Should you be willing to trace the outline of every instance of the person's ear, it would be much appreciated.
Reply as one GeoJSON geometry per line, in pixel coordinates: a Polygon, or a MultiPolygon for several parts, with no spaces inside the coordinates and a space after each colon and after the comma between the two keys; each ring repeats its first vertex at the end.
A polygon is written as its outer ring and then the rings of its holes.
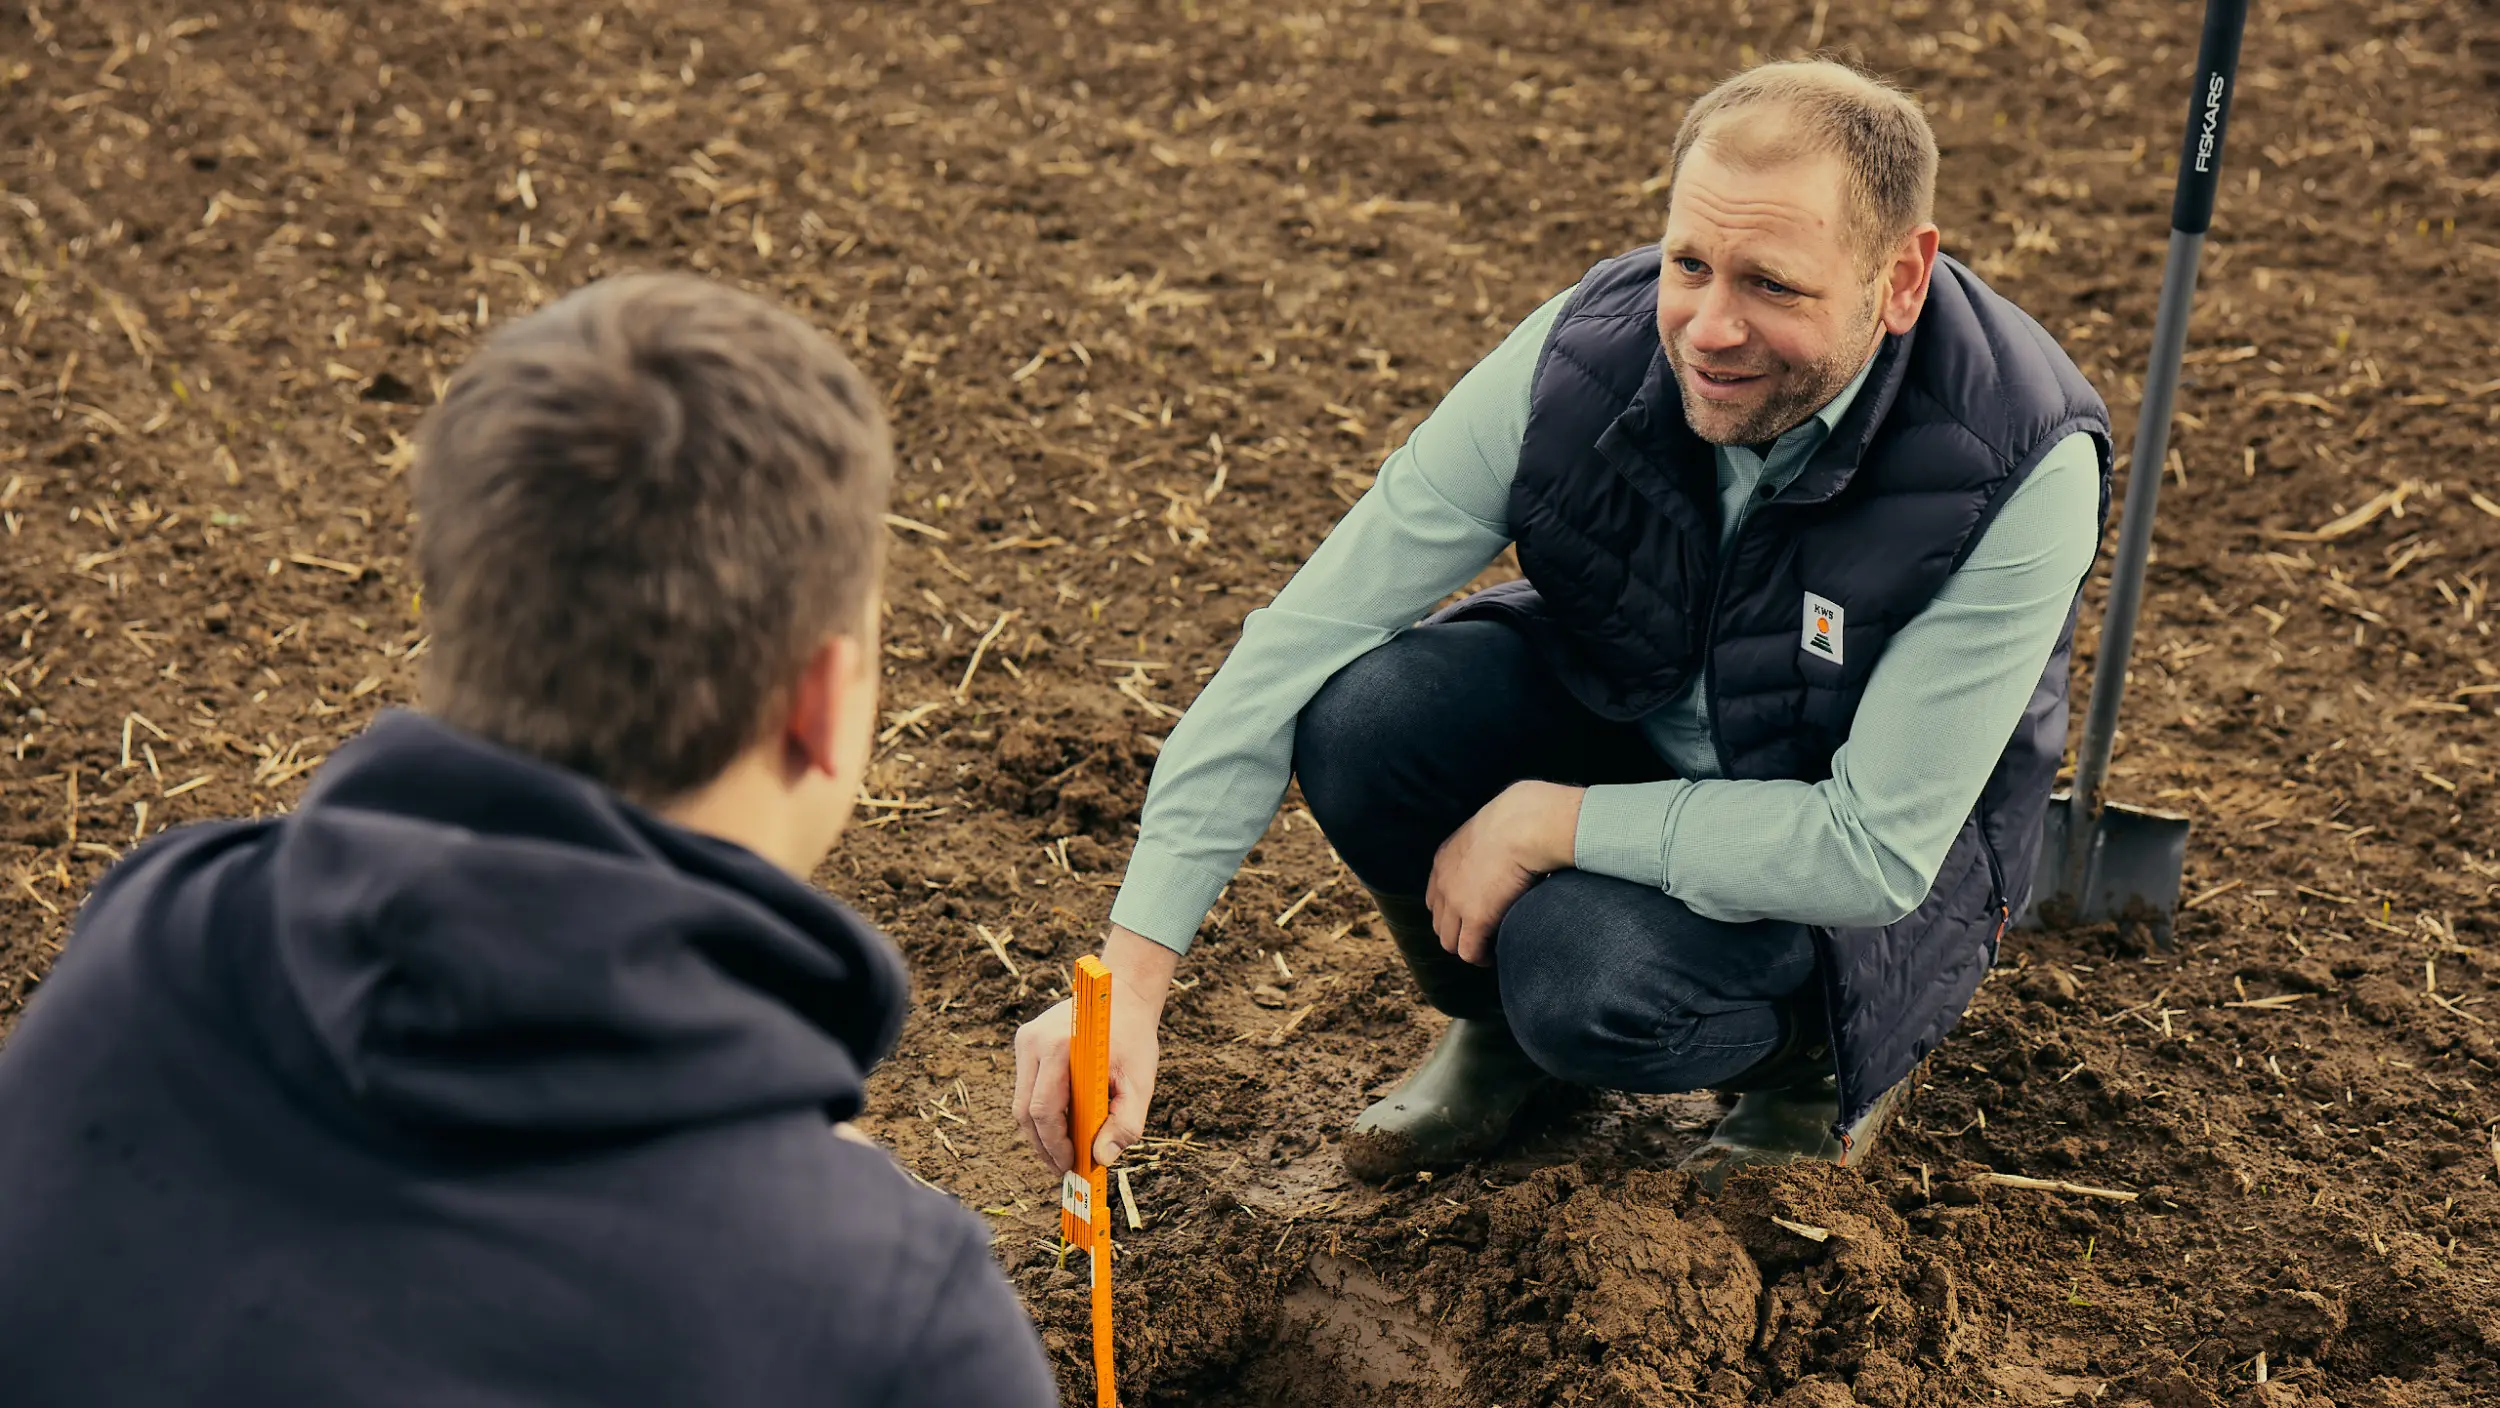
{"type": "Polygon", "coordinates": [[[1895,335],[1906,334],[1915,324],[1924,308],[1940,243],[1940,232],[1934,224],[1923,224],[1906,236],[1896,249],[1884,269],[1881,296],[1881,319],[1886,330],[1895,335]]]}
{"type": "Polygon", "coordinates": [[[818,772],[839,781],[841,770],[840,737],[848,687],[858,676],[866,657],[866,646],[853,636],[833,636],[823,641],[807,660],[793,686],[784,728],[787,751],[795,773],[818,772]]]}

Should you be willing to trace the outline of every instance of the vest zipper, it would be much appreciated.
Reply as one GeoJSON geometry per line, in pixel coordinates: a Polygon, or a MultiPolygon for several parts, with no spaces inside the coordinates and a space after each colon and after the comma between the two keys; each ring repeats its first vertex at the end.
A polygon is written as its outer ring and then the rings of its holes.
{"type": "Polygon", "coordinates": [[[1988,835],[1985,809],[1981,807],[1975,811],[1976,835],[1991,876],[1991,907],[1997,911],[1997,924],[1991,940],[1992,955],[2011,923],[2010,899],[2001,862],[1988,835]]]}
{"type": "Polygon", "coordinates": [[[1998,856],[1987,834],[1985,815],[1984,811],[1976,813],[1975,833],[1991,876],[1991,907],[2001,910],[2010,907],[2010,897],[2007,893],[2004,873],[1998,856]]]}
{"type": "MultiPolygon", "coordinates": [[[[1719,680],[1712,663],[1721,601],[1729,563],[1742,545],[1744,533],[1752,527],[1759,508],[1768,508],[1774,500],[1765,500],[1758,508],[1750,503],[1742,510],[1735,532],[1729,536],[1726,549],[1718,554],[1705,615],[1705,636],[1701,656],[1704,675],[1704,701],[1710,739],[1722,778],[1733,777],[1732,759],[1723,742],[1718,708],[1719,680]]],[[[1769,465],[1766,458],[1763,473],[1768,474],[1769,465]]]]}
{"type": "MultiPolygon", "coordinates": [[[[1748,506],[1714,565],[1712,589],[1708,599],[1703,649],[1704,699],[1711,741],[1722,778],[1733,776],[1732,761],[1722,738],[1718,707],[1718,675],[1711,665],[1719,619],[1719,607],[1729,564],[1742,544],[1744,533],[1756,524],[1756,514],[1777,501],[1773,499],[1748,506]]],[[[1836,1011],[1827,985],[1824,1005],[1825,1037],[1832,1058],[1835,1089],[1844,1112],[1852,1091],[1839,1063],[1840,1045],[1834,1019],[1836,1011]]],[[[1834,960],[1827,930],[1814,929],[1818,952],[1816,981],[1829,983],[1828,971],[1834,960]]],[[[1854,1141],[1848,1125],[1836,1120],[1831,1130],[1843,1148],[1842,1164],[1847,1167],[1854,1153],[1854,1141]]]]}

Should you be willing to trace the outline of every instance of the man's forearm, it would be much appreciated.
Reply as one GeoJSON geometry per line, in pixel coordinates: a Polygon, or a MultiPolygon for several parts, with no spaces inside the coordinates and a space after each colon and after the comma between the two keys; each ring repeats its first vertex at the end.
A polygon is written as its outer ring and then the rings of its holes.
{"type": "Polygon", "coordinates": [[[1272,819],[1291,776],[1293,727],[1302,708],[1341,667],[1414,623],[1438,600],[1479,573],[1508,543],[1507,500],[1526,420],[1535,359],[1565,297],[1559,295],[1518,326],[1495,352],[1477,365],[1383,465],[1378,479],[1271,604],[1246,619],[1241,640],[1166,742],[1149,786],[1139,840],[1111,915],[1113,922],[1176,951],[1187,949],[1206,913],[1272,819]]]}
{"type": "Polygon", "coordinates": [[[1703,780],[1592,787],[1574,860],[1578,868],[1656,886],[1679,898],[1700,916],[1736,924],[1767,918],[1834,927],[1872,927],[1891,923],[1922,899],[1934,876],[1917,857],[1903,855],[1862,819],[1863,808],[1845,783],[1703,780]]]}

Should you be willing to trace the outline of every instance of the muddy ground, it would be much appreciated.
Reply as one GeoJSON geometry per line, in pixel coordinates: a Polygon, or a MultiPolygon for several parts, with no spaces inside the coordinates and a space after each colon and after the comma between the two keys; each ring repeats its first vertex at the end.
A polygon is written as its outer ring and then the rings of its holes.
{"type": "MultiPolygon", "coordinates": [[[[450,0],[338,7],[98,0],[0,14],[0,722],[0,1024],[34,991],[86,886],[134,838],[184,820],[284,807],[330,748],[412,689],[405,435],[480,330],[603,271],[693,267],[773,291],[834,328],[894,399],[905,449],[889,621],[888,731],[861,830],[821,878],[886,923],[910,952],[922,1002],[867,1125],[913,1169],[986,1211],[1076,1401],[1092,1401],[1079,1273],[1057,1268],[1049,1183],[1013,1136],[1008,1038],[1099,933],[1159,739],[1235,636],[1457,374],[1548,293],[1658,228],[1662,156],[1684,102],[1744,61],[1821,45],[1857,55],[1927,94],[1943,141],[1945,242],[2059,333],[2131,427],[2157,282],[2195,7],[2138,0],[1636,5],[1477,0],[716,5],[450,0]]],[[[1434,1035],[1341,870],[1290,803],[1187,962],[1118,1266],[1123,1401],[1135,1404],[2109,1404],[2423,1407],[2500,1402],[2500,1185],[2492,582],[2500,551],[2500,21],[2489,2],[2279,0],[2250,34],[2115,786],[2195,818],[2190,912],[2172,953],[2118,928],[2020,935],[1869,1166],[1745,1179],[1711,1202],[1670,1170],[1715,1112],[1709,1097],[1577,1100],[1487,1166],[1377,1192],[1339,1174],[1337,1133],[1434,1035]],[[2136,1194],[2133,1201],[2006,1187],[2000,1173],[2136,1194]]]]}

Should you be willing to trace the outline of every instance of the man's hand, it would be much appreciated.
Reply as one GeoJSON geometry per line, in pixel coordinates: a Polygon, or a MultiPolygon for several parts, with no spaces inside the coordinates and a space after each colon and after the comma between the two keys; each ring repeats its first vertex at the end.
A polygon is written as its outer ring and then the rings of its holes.
{"type": "MultiPolygon", "coordinates": [[[[1152,1097],[1159,1054],[1158,1025],[1178,955],[1172,950],[1116,925],[1111,928],[1102,957],[1113,976],[1109,1039],[1110,1107],[1092,1152],[1096,1163],[1109,1165],[1140,1136],[1152,1097]]],[[[1071,1126],[1070,1055],[1073,1003],[1062,1001],[1020,1028],[1015,1038],[1016,1064],[1015,1109],[1019,1128],[1053,1174],[1063,1174],[1076,1163],[1071,1126]]]]}
{"type": "Polygon", "coordinates": [[[1474,965],[1490,966],[1496,930],[1507,911],[1538,877],[1571,865],[1582,789],[1548,782],[1523,781],[1506,788],[1439,847],[1425,897],[1442,947],[1474,965]]]}

